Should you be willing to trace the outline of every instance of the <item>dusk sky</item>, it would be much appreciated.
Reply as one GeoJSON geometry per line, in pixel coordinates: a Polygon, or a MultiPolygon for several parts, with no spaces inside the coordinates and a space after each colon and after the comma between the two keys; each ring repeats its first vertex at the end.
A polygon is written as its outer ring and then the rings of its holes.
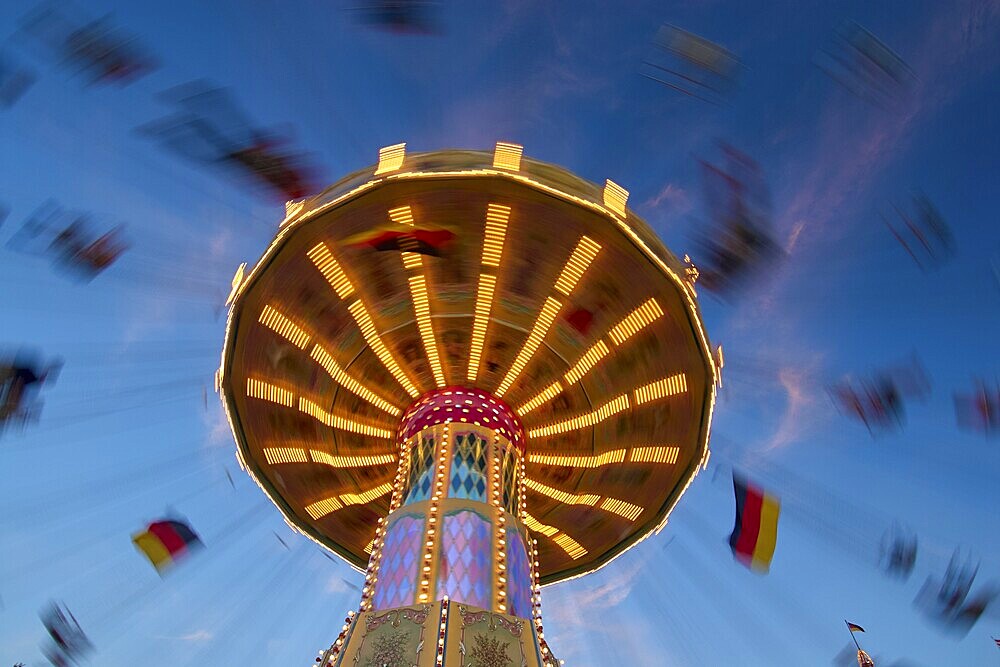
{"type": "Polygon", "coordinates": [[[44,389],[41,422],[0,438],[0,665],[43,665],[39,611],[52,598],[66,603],[95,644],[94,665],[307,665],[335,639],[348,609],[356,609],[363,576],[293,531],[236,462],[233,439],[212,384],[226,325],[220,308],[238,264],[257,261],[284,216],[283,201],[221,171],[194,167],[137,129],[172,112],[161,92],[200,78],[226,88],[254,123],[275,130],[308,156],[322,185],[376,161],[379,147],[405,141],[410,151],[456,148],[491,150],[498,139],[523,144],[525,155],[562,166],[595,183],[610,178],[631,191],[630,202],[678,256],[692,253],[706,217],[699,160],[717,157],[721,140],[754,157],[770,184],[776,237],[786,254],[761,281],[727,302],[700,291],[708,336],[725,350],[726,365],[712,432],[710,465],[690,487],[664,529],[595,574],[542,589],[546,639],[567,665],[829,665],[850,641],[844,619],[865,626],[859,639],[879,665],[974,667],[999,664],[1000,611],[994,605],[963,639],[944,633],[912,604],[927,577],[940,577],[955,549],[981,563],[975,589],[1000,582],[1000,441],[957,428],[953,396],[1000,377],[1000,268],[1000,6],[1000,2],[443,2],[433,8],[434,30],[424,35],[375,30],[357,19],[361,1],[79,1],[72,10],[85,17],[107,16],[155,58],[159,69],[127,86],[95,85],[16,31],[33,1],[0,2],[0,56],[33,70],[38,80],[0,119],[0,256],[0,343],[6,351],[25,344],[66,362],[56,385],[44,389]],[[5,247],[25,219],[51,198],[69,209],[90,212],[101,230],[122,224],[131,246],[122,259],[89,283],[77,283],[47,260],[5,247]],[[675,25],[724,46],[741,61],[735,87],[718,106],[681,94],[639,74],[661,24],[675,25]],[[858,98],[815,65],[847,20],[863,25],[895,51],[914,72],[909,92],[890,106],[858,98]],[[918,358],[931,380],[930,396],[907,406],[903,428],[874,436],[831,403],[827,386],[918,358]],[[771,573],[756,575],[734,561],[727,542],[733,523],[733,465],[783,500],[771,573]],[[955,234],[956,255],[939,269],[920,270],[878,217],[919,191],[932,200],[955,234]],[[131,544],[130,535],[169,511],[187,517],[207,547],[161,579],[131,544]],[[920,540],[916,567],[906,582],[888,578],[878,567],[880,539],[897,522],[920,540]]]}

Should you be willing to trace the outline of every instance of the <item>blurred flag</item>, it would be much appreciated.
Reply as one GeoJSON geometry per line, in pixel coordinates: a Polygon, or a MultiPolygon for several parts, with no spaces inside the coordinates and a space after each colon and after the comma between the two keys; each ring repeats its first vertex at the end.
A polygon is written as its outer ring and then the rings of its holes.
{"type": "Polygon", "coordinates": [[[856,624],[850,623],[852,622],[847,622],[847,625],[851,633],[852,632],[865,632],[863,628],[860,626],[856,624]]]}
{"type": "Polygon", "coordinates": [[[151,523],[145,531],[133,535],[132,540],[136,547],[143,552],[157,571],[161,574],[171,566],[194,550],[203,546],[201,540],[186,523],[174,520],[164,520],[151,523]]]}
{"type": "Polygon", "coordinates": [[[28,69],[14,62],[4,54],[0,53],[0,108],[9,108],[32,86],[36,79],[35,75],[28,69]]]}
{"type": "Polygon", "coordinates": [[[159,96],[176,111],[170,115],[142,126],[138,131],[157,140],[165,148],[198,165],[224,166],[257,184],[265,186],[285,202],[302,198],[316,191],[312,168],[305,163],[304,156],[288,148],[286,139],[252,123],[231,93],[206,81],[192,81],[164,92],[159,96]]]}
{"type": "Polygon", "coordinates": [[[835,32],[833,44],[816,55],[815,64],[834,80],[858,97],[883,108],[890,108],[904,100],[916,80],[915,73],[904,60],[868,30],[854,22],[846,22],[835,32]]]}
{"type": "Polygon", "coordinates": [[[978,381],[973,394],[955,394],[954,401],[957,421],[960,428],[980,432],[988,436],[995,435],[1000,432],[1000,387],[990,387],[983,381],[978,381]]]}
{"type": "Polygon", "coordinates": [[[357,247],[368,247],[380,251],[400,251],[413,252],[425,255],[440,256],[445,248],[454,240],[455,234],[448,230],[442,229],[411,227],[400,228],[393,226],[377,228],[369,232],[357,235],[347,240],[346,244],[357,247]]]}
{"type": "Polygon", "coordinates": [[[780,500],[734,473],[733,478],[736,503],[735,525],[729,541],[734,557],[751,570],[762,574],[768,572],[776,545],[777,527],[780,511],[780,500]]]}
{"type": "Polygon", "coordinates": [[[50,663],[56,666],[75,664],[81,658],[93,650],[93,645],[67,607],[59,603],[51,602],[40,614],[43,625],[51,638],[52,643],[42,646],[43,653],[50,663]]]}
{"type": "Polygon", "coordinates": [[[994,641],[998,648],[1000,648],[1000,639],[993,638],[994,641]]]}
{"type": "Polygon", "coordinates": [[[81,13],[68,4],[44,3],[22,18],[20,34],[27,36],[50,52],[52,58],[88,76],[92,84],[117,84],[123,86],[147,75],[158,67],[157,61],[142,48],[137,39],[114,26],[107,17],[95,20],[81,13]]]}
{"type": "Polygon", "coordinates": [[[659,28],[654,40],[654,50],[639,68],[643,76],[691,97],[715,104],[721,104],[734,87],[739,68],[739,62],[735,55],[719,45],[685,30],[666,24],[659,28]]]}

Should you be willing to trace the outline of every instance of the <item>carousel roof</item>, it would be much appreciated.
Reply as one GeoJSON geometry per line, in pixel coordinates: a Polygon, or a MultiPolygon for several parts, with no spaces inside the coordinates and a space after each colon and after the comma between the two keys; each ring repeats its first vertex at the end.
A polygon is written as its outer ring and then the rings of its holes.
{"type": "Polygon", "coordinates": [[[522,157],[518,146],[499,143],[496,152],[447,151],[406,155],[403,144],[381,150],[379,163],[349,176],[310,200],[290,204],[277,236],[252,270],[235,278],[219,383],[242,463],[292,525],[362,569],[367,562],[378,518],[386,516],[398,459],[397,431],[402,415],[427,391],[461,385],[489,392],[517,411],[526,436],[527,526],[538,540],[541,583],[551,583],[596,569],[660,527],[708,455],[708,438],[718,372],[699,314],[690,272],[626,205],[628,193],[611,181],[601,188],[554,166],[522,157]]]}

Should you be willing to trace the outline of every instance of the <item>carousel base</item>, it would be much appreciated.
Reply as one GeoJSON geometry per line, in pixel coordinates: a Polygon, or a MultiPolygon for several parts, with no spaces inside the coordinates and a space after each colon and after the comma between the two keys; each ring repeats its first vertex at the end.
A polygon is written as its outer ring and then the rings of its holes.
{"type": "Polygon", "coordinates": [[[437,601],[430,603],[355,614],[347,629],[339,637],[327,664],[333,667],[507,667],[554,667],[560,663],[539,640],[531,620],[472,607],[456,601],[437,601]]]}

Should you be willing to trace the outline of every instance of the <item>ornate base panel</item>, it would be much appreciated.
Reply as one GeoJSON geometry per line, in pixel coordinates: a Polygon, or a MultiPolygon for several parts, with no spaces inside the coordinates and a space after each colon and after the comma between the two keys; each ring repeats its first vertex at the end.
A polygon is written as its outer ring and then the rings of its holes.
{"type": "Polygon", "coordinates": [[[455,603],[451,608],[456,612],[450,626],[448,645],[446,655],[450,658],[457,655],[461,659],[453,663],[462,667],[532,667],[543,664],[534,638],[531,621],[516,617],[474,608],[455,603]]]}
{"type": "Polygon", "coordinates": [[[425,604],[411,607],[404,607],[381,612],[369,612],[361,613],[338,661],[333,664],[344,667],[430,667],[436,664],[433,643],[440,610],[438,605],[425,604]]]}
{"type": "Polygon", "coordinates": [[[336,667],[543,667],[547,664],[559,664],[551,655],[548,662],[543,658],[533,625],[530,620],[469,606],[460,602],[438,601],[433,603],[358,614],[349,631],[342,634],[343,648],[334,655],[332,664],[336,667]]]}

